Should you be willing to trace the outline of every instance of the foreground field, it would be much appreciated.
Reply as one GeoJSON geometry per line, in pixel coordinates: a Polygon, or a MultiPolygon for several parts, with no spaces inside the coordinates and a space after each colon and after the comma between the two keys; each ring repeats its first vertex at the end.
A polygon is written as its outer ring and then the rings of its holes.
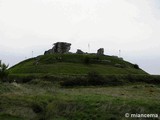
{"type": "Polygon", "coordinates": [[[111,87],[85,87],[63,88],[48,81],[44,81],[38,82],[34,80],[28,83],[22,84],[12,82],[14,83],[0,83],[0,120],[60,120],[112,120],[131,119],[129,118],[125,118],[125,113],[160,113],[160,86],[156,85],[137,83],[132,84],[128,85],[111,87]]]}

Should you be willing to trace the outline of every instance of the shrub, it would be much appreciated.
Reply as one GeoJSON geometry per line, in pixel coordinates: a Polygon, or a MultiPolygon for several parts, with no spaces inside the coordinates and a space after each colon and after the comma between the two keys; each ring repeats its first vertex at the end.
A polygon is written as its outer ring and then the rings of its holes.
{"type": "Polygon", "coordinates": [[[136,64],[135,64],[132,66],[136,69],[140,69],[138,65],[136,64]]]}
{"type": "Polygon", "coordinates": [[[160,84],[160,76],[146,75],[135,75],[131,74],[127,75],[109,75],[103,76],[96,72],[89,72],[87,76],[82,77],[78,76],[79,77],[70,78],[66,80],[61,81],[60,84],[60,85],[65,87],[82,86],[116,86],[123,85],[131,83],[136,83],[138,82],[152,84],[160,84]]]}
{"type": "Polygon", "coordinates": [[[0,80],[5,81],[6,81],[7,78],[9,73],[8,73],[7,69],[8,67],[9,66],[1,62],[1,59],[0,61],[0,80]]]}
{"type": "Polygon", "coordinates": [[[36,113],[42,113],[43,111],[43,105],[39,103],[32,103],[31,108],[32,106],[32,110],[36,113]]]}
{"type": "Polygon", "coordinates": [[[39,78],[33,75],[18,75],[20,74],[14,75],[10,74],[8,77],[9,82],[17,81],[15,82],[20,83],[26,83],[32,81],[34,79],[39,78]]]}
{"type": "Polygon", "coordinates": [[[90,64],[91,61],[89,57],[87,55],[84,59],[84,63],[86,64],[90,64]]]}
{"type": "Polygon", "coordinates": [[[127,82],[121,77],[123,76],[113,75],[107,75],[109,76],[105,76],[105,85],[112,86],[116,86],[125,84],[127,82]]]}
{"type": "Polygon", "coordinates": [[[94,72],[89,72],[87,76],[88,81],[89,85],[103,85],[104,84],[104,80],[103,75],[102,77],[99,73],[92,71],[94,72]]]}
{"type": "Polygon", "coordinates": [[[63,86],[67,87],[78,86],[91,86],[104,85],[105,83],[105,79],[104,81],[103,75],[102,77],[99,73],[95,72],[89,72],[87,76],[81,77],[79,76],[70,78],[70,79],[63,81],[60,82],[60,85],[63,86]]]}
{"type": "Polygon", "coordinates": [[[74,77],[76,78],[71,78],[64,81],[61,81],[60,84],[62,86],[68,87],[75,86],[87,86],[88,84],[87,80],[85,79],[87,78],[79,77],[74,77]]]}

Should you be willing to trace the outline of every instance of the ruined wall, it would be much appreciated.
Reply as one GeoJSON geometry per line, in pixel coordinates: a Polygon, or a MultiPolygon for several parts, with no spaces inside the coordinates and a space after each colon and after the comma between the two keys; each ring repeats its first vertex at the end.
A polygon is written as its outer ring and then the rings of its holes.
{"type": "Polygon", "coordinates": [[[53,48],[48,50],[47,52],[46,50],[44,54],[50,54],[59,53],[63,54],[64,53],[68,53],[70,49],[71,44],[70,43],[62,42],[57,42],[56,44],[55,42],[53,48]]]}
{"type": "Polygon", "coordinates": [[[97,55],[104,55],[104,48],[101,48],[97,50],[97,55]]]}

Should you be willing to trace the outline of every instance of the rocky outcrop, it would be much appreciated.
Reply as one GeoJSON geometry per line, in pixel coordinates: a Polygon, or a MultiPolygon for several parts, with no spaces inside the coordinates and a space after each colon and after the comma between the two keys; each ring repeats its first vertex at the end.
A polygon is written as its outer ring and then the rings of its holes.
{"type": "MultiPolygon", "coordinates": [[[[69,52],[71,45],[71,43],[63,42],[58,42],[53,44],[53,48],[48,50],[44,52],[45,56],[47,54],[51,54],[60,53],[58,54],[71,53],[69,52]]],[[[97,55],[104,55],[104,48],[101,48],[97,50],[97,55]]],[[[83,50],[77,49],[76,54],[86,54],[88,53],[81,51],[83,50]]]]}
{"type": "Polygon", "coordinates": [[[97,55],[104,55],[104,48],[101,48],[97,50],[97,55]]]}
{"type": "Polygon", "coordinates": [[[64,54],[65,53],[69,53],[70,48],[71,44],[70,43],[62,42],[58,42],[53,44],[54,45],[53,48],[48,50],[47,52],[46,50],[44,54],[50,54],[59,53],[64,54]]]}
{"type": "Polygon", "coordinates": [[[84,54],[84,52],[82,50],[78,49],[77,50],[76,54],[84,54]]]}
{"type": "Polygon", "coordinates": [[[49,50],[44,52],[44,55],[49,54],[53,54],[54,53],[53,49],[49,49],[49,50]]]}

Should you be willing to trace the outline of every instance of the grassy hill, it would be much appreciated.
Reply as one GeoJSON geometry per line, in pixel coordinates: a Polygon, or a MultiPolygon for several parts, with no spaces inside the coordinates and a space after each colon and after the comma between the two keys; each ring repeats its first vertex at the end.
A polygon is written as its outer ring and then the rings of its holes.
{"type": "Polygon", "coordinates": [[[99,56],[95,54],[54,54],[52,55],[44,55],[33,58],[23,61],[16,65],[10,68],[9,71],[12,74],[36,74],[43,75],[41,74],[60,75],[86,75],[87,73],[92,71],[97,72],[103,75],[114,74],[148,74],[142,70],[137,67],[139,66],[130,63],[122,59],[115,56],[99,56]]]}
{"type": "MultiPolygon", "coordinates": [[[[146,114],[150,113],[159,114],[160,106],[160,76],[153,76],[148,74],[142,70],[136,65],[123,60],[123,59],[113,56],[98,56],[95,54],[86,54],[82,55],[76,54],[54,54],[52,55],[44,55],[33,58],[23,61],[9,69],[9,82],[4,82],[0,81],[0,120],[70,120],[130,120],[135,119],[130,117],[125,117],[125,113],[134,114],[146,114]]],[[[143,118],[134,118],[137,119],[143,120],[143,118]]],[[[156,120],[160,119],[160,118],[154,118],[156,120]]]]}

